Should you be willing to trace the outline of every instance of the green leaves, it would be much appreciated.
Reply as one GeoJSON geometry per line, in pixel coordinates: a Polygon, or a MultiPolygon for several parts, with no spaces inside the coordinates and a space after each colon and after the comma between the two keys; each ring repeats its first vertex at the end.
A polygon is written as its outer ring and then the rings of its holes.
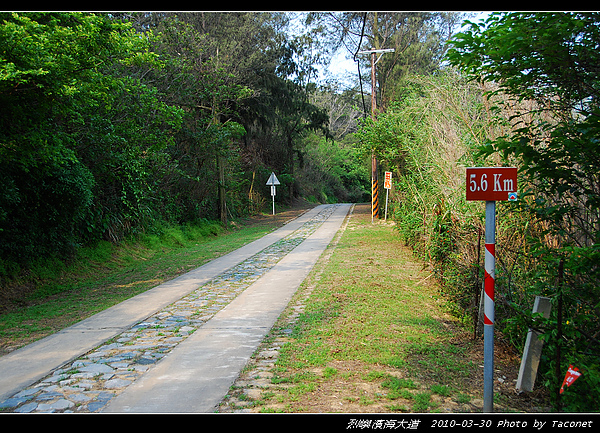
{"type": "Polygon", "coordinates": [[[448,56],[450,62],[478,80],[497,83],[503,91],[522,100],[531,99],[549,104],[553,107],[572,107],[587,97],[598,94],[597,73],[595,66],[600,57],[597,49],[600,35],[597,24],[600,18],[598,13],[498,13],[492,15],[484,24],[474,24],[465,32],[457,34],[452,41],[448,56]]]}
{"type": "Polygon", "coordinates": [[[134,65],[140,68],[144,61],[154,64],[156,57],[149,54],[148,39],[139,37],[128,24],[93,14],[71,13],[52,13],[18,14],[0,15],[0,104],[4,107],[0,116],[0,161],[9,167],[0,181],[0,187],[9,189],[0,198],[0,229],[5,237],[0,249],[4,257],[26,262],[35,257],[55,253],[71,253],[77,244],[99,236],[107,228],[102,222],[106,210],[132,218],[139,218],[140,206],[147,196],[145,183],[153,163],[155,150],[163,148],[169,141],[164,124],[178,125],[178,114],[159,100],[155,89],[124,73],[134,65]],[[121,190],[125,199],[118,203],[116,190],[121,190]]]}
{"type": "Polygon", "coordinates": [[[571,243],[581,236],[591,236],[590,240],[597,242],[599,234],[593,227],[597,220],[592,210],[598,205],[600,196],[597,189],[600,161],[596,157],[600,127],[598,120],[598,104],[600,72],[596,66],[600,61],[600,33],[599,29],[600,13],[504,13],[492,15],[484,25],[471,24],[469,30],[457,35],[448,56],[451,63],[478,80],[496,83],[498,87],[493,93],[510,97],[502,103],[507,112],[515,113],[509,119],[513,126],[509,134],[498,139],[483,152],[489,155],[495,151],[503,154],[505,158],[516,157],[521,162],[522,170],[529,182],[538,187],[537,194],[544,206],[555,209],[563,216],[574,211],[572,221],[580,218],[574,216],[586,209],[587,216],[581,216],[581,222],[567,232],[571,243]]]}
{"type": "Polygon", "coordinates": [[[276,151],[270,164],[293,179],[294,155],[300,150],[299,140],[306,131],[325,127],[327,116],[311,103],[304,84],[276,74],[307,72],[310,65],[301,65],[303,41],[288,41],[271,20],[284,18],[276,14],[106,14],[60,13],[0,13],[0,163],[9,167],[0,178],[0,231],[3,235],[0,252],[5,257],[24,262],[60,250],[60,254],[72,252],[76,245],[104,238],[116,242],[161,218],[175,223],[216,216],[214,187],[232,186],[229,214],[244,213],[249,181],[244,171],[265,163],[271,142],[276,151]],[[248,131],[253,131],[246,149],[239,144],[248,131]],[[228,180],[227,172],[235,173],[236,180],[228,180]]]}
{"type": "MultiPolygon", "coordinates": [[[[456,36],[448,56],[450,62],[474,79],[494,84],[497,89],[487,95],[495,97],[510,126],[507,132],[482,149],[483,156],[491,157],[498,153],[506,159],[516,162],[523,177],[520,208],[525,211],[538,232],[527,244],[536,263],[533,269],[524,273],[531,282],[527,290],[550,296],[562,309],[562,316],[552,316],[545,336],[548,350],[554,351],[562,344],[562,354],[569,357],[569,361],[588,368],[589,385],[598,382],[597,366],[590,336],[598,333],[597,309],[599,304],[598,285],[599,280],[597,246],[600,242],[600,160],[599,156],[600,118],[600,70],[597,66],[600,61],[600,13],[511,13],[493,14],[484,25],[471,25],[468,30],[456,36]]],[[[562,400],[572,410],[597,407],[598,391],[587,385],[584,405],[566,393],[562,400]]],[[[553,358],[546,376],[552,377],[554,372],[553,358]]],[[[563,379],[554,377],[547,383],[558,382],[563,379]]],[[[562,365],[567,361],[563,358],[557,361],[562,365]]]]}

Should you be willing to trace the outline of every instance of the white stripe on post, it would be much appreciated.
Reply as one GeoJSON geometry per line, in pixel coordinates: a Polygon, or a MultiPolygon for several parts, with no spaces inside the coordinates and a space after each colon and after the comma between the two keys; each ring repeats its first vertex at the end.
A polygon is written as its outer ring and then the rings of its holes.
{"type": "Polygon", "coordinates": [[[494,325],[494,302],[495,280],[495,244],[489,244],[485,243],[485,291],[484,314],[484,324],[490,325],[494,325]]]}
{"type": "Polygon", "coordinates": [[[484,379],[483,412],[493,412],[493,381],[494,359],[494,300],[495,278],[495,214],[496,206],[495,201],[486,201],[486,208],[485,223],[486,227],[485,238],[485,271],[484,290],[485,294],[484,299],[484,379]]]}

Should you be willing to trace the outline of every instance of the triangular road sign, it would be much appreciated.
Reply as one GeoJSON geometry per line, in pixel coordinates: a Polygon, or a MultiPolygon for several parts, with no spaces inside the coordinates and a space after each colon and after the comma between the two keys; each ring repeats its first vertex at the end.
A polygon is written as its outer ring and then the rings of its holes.
{"type": "Polygon", "coordinates": [[[270,186],[276,185],[280,185],[280,183],[273,171],[272,172],[266,184],[267,185],[272,185],[270,186]]]}

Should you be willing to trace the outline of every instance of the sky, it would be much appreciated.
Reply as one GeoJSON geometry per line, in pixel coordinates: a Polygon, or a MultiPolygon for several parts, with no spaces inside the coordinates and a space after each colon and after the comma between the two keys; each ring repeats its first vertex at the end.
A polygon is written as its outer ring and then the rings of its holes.
{"type": "MultiPolygon", "coordinates": [[[[329,66],[326,70],[322,70],[320,76],[321,80],[325,79],[328,74],[330,74],[337,79],[343,84],[347,84],[351,85],[352,77],[358,74],[357,63],[353,61],[352,56],[348,53],[341,50],[334,55],[329,66]]],[[[468,11],[477,14],[469,20],[476,22],[486,19],[490,13],[489,11],[484,12],[468,11]]]]}

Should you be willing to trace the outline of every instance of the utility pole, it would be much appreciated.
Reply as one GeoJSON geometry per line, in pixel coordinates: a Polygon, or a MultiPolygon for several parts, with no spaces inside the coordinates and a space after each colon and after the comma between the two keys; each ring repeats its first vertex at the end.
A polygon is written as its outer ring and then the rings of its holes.
{"type": "MultiPolygon", "coordinates": [[[[387,52],[394,52],[394,49],[374,49],[367,51],[359,51],[358,54],[371,54],[371,80],[372,84],[371,101],[371,116],[374,121],[376,118],[376,89],[375,66],[383,54],[387,52]],[[375,58],[379,52],[379,58],[375,58]]],[[[372,221],[379,216],[378,189],[378,163],[376,155],[373,150],[371,164],[372,182],[372,221]]]]}

